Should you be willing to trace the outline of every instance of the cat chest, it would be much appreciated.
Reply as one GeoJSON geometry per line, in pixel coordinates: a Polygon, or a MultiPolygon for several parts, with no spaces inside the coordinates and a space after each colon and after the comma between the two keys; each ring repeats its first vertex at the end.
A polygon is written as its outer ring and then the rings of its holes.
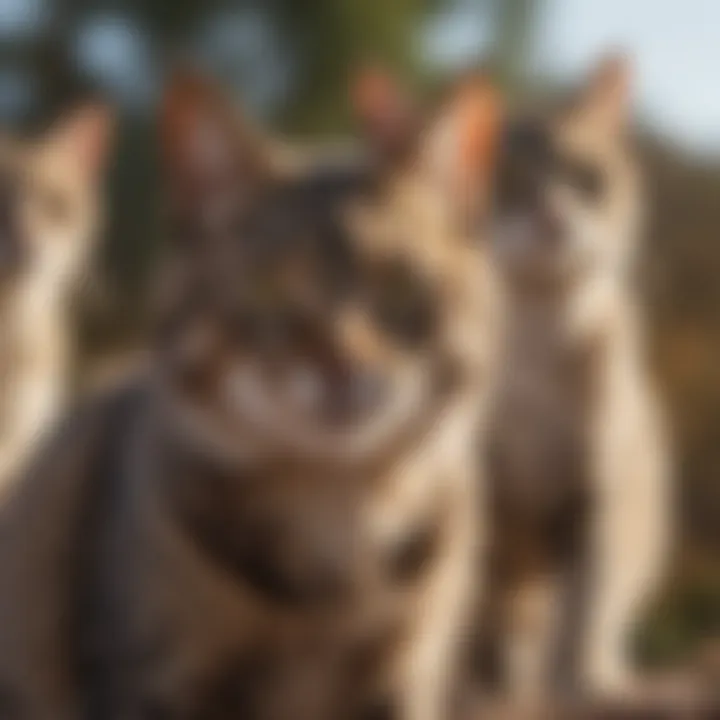
{"type": "Polygon", "coordinates": [[[490,463],[496,495],[506,504],[538,509],[559,507],[570,496],[585,489],[589,481],[589,451],[593,390],[595,386],[594,367],[591,359],[572,349],[549,343],[538,346],[520,346],[514,350],[501,384],[492,416],[490,439],[490,463]]]}
{"type": "Polygon", "coordinates": [[[419,580],[436,555],[442,530],[443,519],[437,506],[422,508],[394,518],[392,532],[383,534],[375,527],[374,512],[367,496],[351,483],[339,480],[335,483],[314,485],[297,482],[278,488],[257,489],[228,503],[224,512],[231,511],[232,517],[215,522],[200,529],[206,549],[220,563],[231,571],[237,583],[260,602],[273,606],[300,610],[321,606],[342,608],[366,598],[371,602],[376,598],[401,592],[419,580]]]}
{"type": "MultiPolygon", "coordinates": [[[[167,709],[196,707],[198,717],[294,717],[345,718],[348,706],[363,705],[382,690],[379,673],[401,644],[422,582],[440,560],[447,521],[441,503],[419,503],[412,512],[398,515],[391,532],[377,530],[372,502],[355,485],[340,478],[333,484],[298,483],[245,487],[246,492],[211,492],[212,501],[195,498],[196,516],[186,516],[181,526],[164,524],[144,510],[136,517],[141,526],[128,530],[133,558],[128,565],[145,581],[128,583],[133,589],[133,600],[122,608],[131,653],[146,658],[133,683],[141,694],[134,701],[167,709]],[[341,689],[340,695],[328,694],[330,688],[341,689]],[[275,703],[290,704],[276,710],[275,703]]],[[[116,547],[127,548],[125,540],[116,547]]]]}

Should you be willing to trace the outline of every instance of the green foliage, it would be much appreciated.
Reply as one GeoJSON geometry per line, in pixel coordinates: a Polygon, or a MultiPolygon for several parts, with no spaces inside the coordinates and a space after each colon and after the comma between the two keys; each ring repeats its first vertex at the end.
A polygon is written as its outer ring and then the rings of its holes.
{"type": "Polygon", "coordinates": [[[656,668],[676,665],[680,663],[691,664],[699,660],[698,652],[714,639],[720,638],[720,567],[715,562],[691,573],[679,574],[655,604],[637,631],[634,641],[635,653],[643,666],[656,668]]]}
{"type": "Polygon", "coordinates": [[[494,0],[495,22],[497,27],[496,42],[497,63],[504,86],[509,93],[514,94],[522,92],[527,78],[529,59],[534,46],[534,37],[541,8],[541,0],[494,0]]]}
{"type": "Polygon", "coordinates": [[[282,114],[285,125],[290,129],[306,133],[336,132],[347,124],[347,87],[352,74],[360,64],[369,60],[385,63],[396,71],[410,75],[418,71],[421,61],[417,46],[419,30],[429,11],[441,4],[440,0],[276,0],[269,4],[281,36],[283,46],[291,59],[294,81],[292,91],[282,114]]]}

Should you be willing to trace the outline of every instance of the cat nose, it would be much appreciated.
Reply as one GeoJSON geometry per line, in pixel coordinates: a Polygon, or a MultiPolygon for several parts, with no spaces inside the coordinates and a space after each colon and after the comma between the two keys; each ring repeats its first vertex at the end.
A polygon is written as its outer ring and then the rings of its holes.
{"type": "Polygon", "coordinates": [[[371,368],[355,367],[347,370],[331,380],[328,387],[327,412],[329,420],[337,424],[345,424],[358,421],[371,415],[381,402],[385,389],[385,384],[382,374],[371,368]]]}
{"type": "Polygon", "coordinates": [[[536,216],[536,221],[540,231],[540,236],[546,243],[554,245],[561,241],[563,227],[560,215],[557,210],[547,205],[542,205],[537,209],[536,216]]]}

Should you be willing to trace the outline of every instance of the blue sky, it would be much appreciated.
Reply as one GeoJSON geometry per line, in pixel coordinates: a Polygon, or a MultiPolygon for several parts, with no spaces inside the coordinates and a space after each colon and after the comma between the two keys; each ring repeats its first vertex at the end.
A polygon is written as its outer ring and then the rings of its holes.
{"type": "Polygon", "coordinates": [[[656,125],[695,148],[710,147],[720,152],[720,0],[547,0],[549,6],[540,37],[540,62],[550,70],[560,75],[577,73],[579,69],[588,67],[594,58],[608,47],[619,45],[631,49],[635,57],[638,106],[656,125]]]}
{"type": "MultiPolygon", "coordinates": [[[[591,68],[594,61],[608,49],[620,47],[632,52],[636,66],[636,96],[639,112],[654,125],[694,150],[720,152],[720,0],[545,0],[537,41],[538,45],[534,65],[540,73],[570,80],[579,78],[591,68]]],[[[483,52],[490,40],[488,29],[478,8],[482,4],[466,0],[466,9],[444,19],[432,34],[431,51],[447,63],[462,62],[483,52]]]]}

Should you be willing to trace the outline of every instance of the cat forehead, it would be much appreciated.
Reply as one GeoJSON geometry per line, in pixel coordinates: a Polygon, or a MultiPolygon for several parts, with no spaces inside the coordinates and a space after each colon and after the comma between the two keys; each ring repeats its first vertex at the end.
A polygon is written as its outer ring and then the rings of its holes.
{"type": "Polygon", "coordinates": [[[325,212],[334,212],[348,203],[358,199],[368,197],[375,183],[374,175],[370,167],[361,164],[341,165],[320,163],[297,175],[291,175],[280,178],[275,184],[269,198],[272,205],[308,211],[308,214],[319,214],[325,212]]]}
{"type": "Polygon", "coordinates": [[[504,165],[542,167],[551,168],[556,161],[569,160],[577,160],[605,166],[611,158],[611,154],[603,143],[597,141],[597,137],[585,123],[574,119],[563,112],[559,111],[544,118],[522,118],[509,123],[503,135],[500,158],[500,167],[504,165]]]}
{"type": "MultiPolygon", "coordinates": [[[[218,230],[229,242],[222,245],[252,262],[268,260],[272,265],[304,255],[308,260],[325,255],[342,261],[390,256],[406,258],[408,263],[441,273],[456,245],[446,224],[445,206],[437,189],[425,181],[421,173],[410,173],[399,178],[386,176],[371,162],[361,157],[354,157],[328,160],[323,158],[279,174],[270,180],[246,208],[231,208],[218,230]]],[[[191,213],[189,232],[204,234],[204,221],[194,226],[191,213]]],[[[211,235],[217,231],[207,228],[211,235]]]]}
{"type": "Polygon", "coordinates": [[[508,123],[503,133],[501,148],[503,155],[530,155],[547,153],[554,149],[556,142],[551,124],[545,120],[533,118],[520,118],[508,123]]]}
{"type": "Polygon", "coordinates": [[[243,247],[268,253],[314,248],[319,245],[341,243],[346,237],[348,229],[344,221],[344,207],[368,195],[370,179],[367,174],[353,168],[318,168],[298,176],[277,178],[260,193],[255,202],[241,213],[237,242],[243,247]]]}
{"type": "Polygon", "coordinates": [[[502,153],[501,157],[512,160],[543,161],[577,150],[573,132],[571,127],[560,119],[552,116],[547,118],[522,118],[509,123],[504,133],[501,148],[502,153]]]}

